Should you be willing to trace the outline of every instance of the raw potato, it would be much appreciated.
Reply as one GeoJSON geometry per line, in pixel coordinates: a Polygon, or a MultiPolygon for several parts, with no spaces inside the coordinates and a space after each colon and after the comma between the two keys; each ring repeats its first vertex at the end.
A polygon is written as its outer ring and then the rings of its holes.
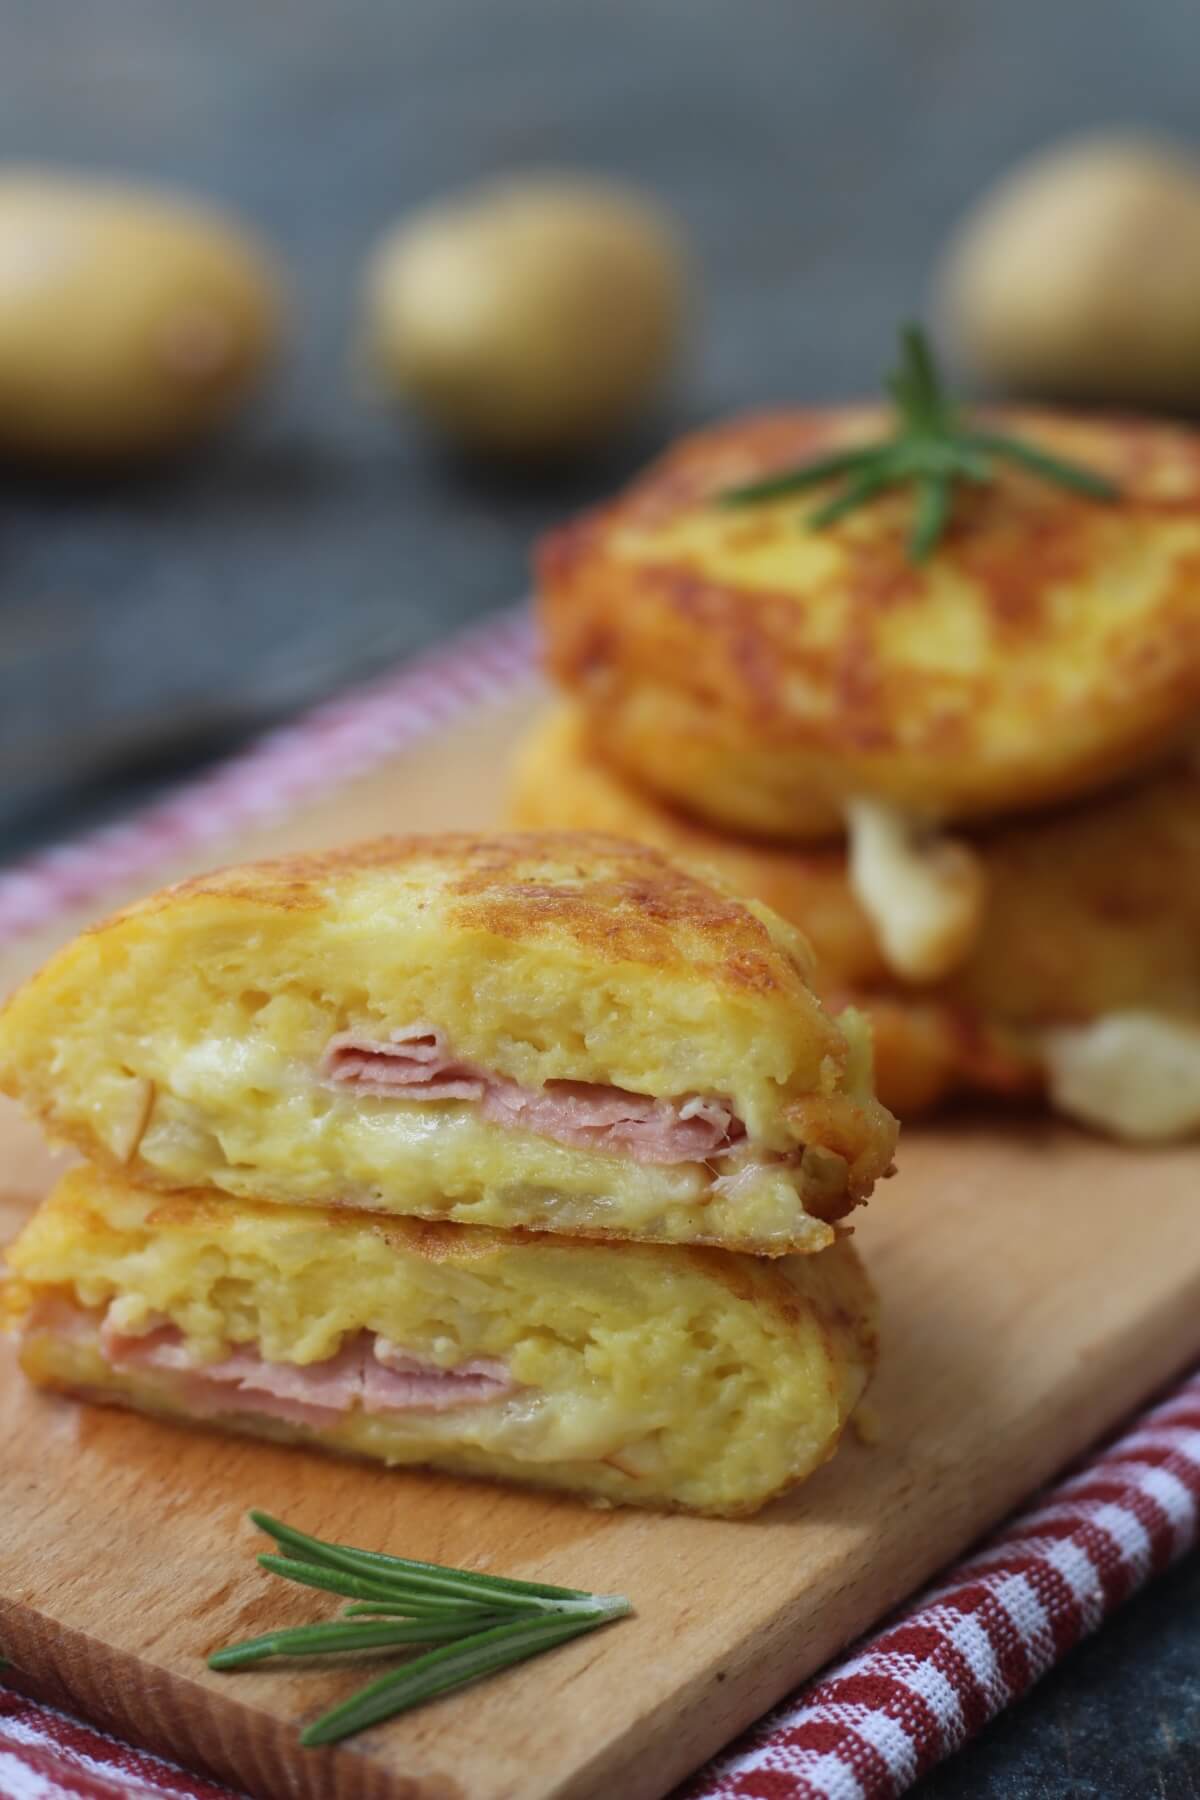
{"type": "Polygon", "coordinates": [[[411,399],[448,436],[475,450],[536,455],[583,446],[610,433],[643,406],[665,373],[680,338],[686,277],[681,244],[670,221],[654,204],[635,192],[583,177],[514,178],[439,204],[395,228],[377,247],[369,267],[364,300],[368,356],[384,385],[411,399]]]}
{"type": "Polygon", "coordinates": [[[193,440],[223,419],[258,376],[279,336],[280,299],[274,275],[264,251],[239,226],[190,202],[149,189],[38,169],[0,168],[0,454],[43,461],[101,461],[149,456],[193,440]]]}
{"type": "Polygon", "coordinates": [[[1101,135],[1065,143],[1022,164],[979,202],[952,244],[941,278],[942,317],[963,356],[982,376],[1007,387],[1055,396],[1182,408],[1200,401],[1200,160],[1187,151],[1133,137],[1101,135]]]}

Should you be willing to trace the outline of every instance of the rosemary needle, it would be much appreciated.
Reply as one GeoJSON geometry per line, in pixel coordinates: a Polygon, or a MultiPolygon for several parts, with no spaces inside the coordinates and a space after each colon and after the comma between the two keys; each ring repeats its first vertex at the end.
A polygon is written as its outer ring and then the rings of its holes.
{"type": "Polygon", "coordinates": [[[464,1637],[459,1642],[431,1652],[382,1677],[319,1718],[301,1733],[301,1743],[307,1747],[335,1742],[430,1700],[535,1656],[618,1616],[610,1611],[588,1619],[581,1616],[530,1618],[464,1637]]]}
{"type": "MultiPolygon", "coordinates": [[[[213,1653],[208,1666],[224,1671],[247,1666],[272,1655],[302,1656],[437,1643],[463,1639],[464,1627],[460,1619],[378,1620],[372,1623],[332,1621],[296,1628],[282,1628],[213,1653]]],[[[474,1623],[481,1630],[504,1622],[502,1615],[481,1613],[474,1623]]]]}
{"type": "Polygon", "coordinates": [[[342,1618],[306,1626],[281,1628],[211,1653],[209,1667],[230,1672],[275,1656],[306,1656],[430,1646],[317,1719],[300,1736],[306,1746],[330,1743],[542,1652],[631,1612],[629,1600],[405,1559],[316,1539],[261,1512],[249,1516],[286,1554],[260,1554],[259,1565],[285,1579],[353,1599],[342,1618]]]}
{"type": "Polygon", "coordinates": [[[512,1603],[532,1608],[539,1601],[593,1600],[593,1596],[582,1591],[461,1570],[331,1543],[310,1536],[255,1509],[249,1515],[253,1523],[285,1549],[290,1547],[301,1553],[301,1560],[316,1562],[358,1574],[375,1583],[401,1583],[407,1592],[422,1592],[431,1597],[465,1598],[476,1602],[484,1592],[509,1596],[512,1603]]]}
{"type": "Polygon", "coordinates": [[[915,509],[907,547],[910,560],[919,564],[928,558],[947,529],[957,482],[985,483],[993,479],[997,462],[1013,463],[1033,475],[1099,501],[1118,498],[1117,486],[1097,471],[1053,455],[1024,440],[995,430],[975,429],[963,420],[960,407],[944,388],[924,333],[914,324],[901,331],[901,362],[886,384],[895,406],[896,422],[892,434],[879,441],[819,457],[790,470],[733,488],[719,496],[720,504],[736,506],[779,499],[837,479],[844,484],[809,516],[809,525],[820,530],[871,501],[887,488],[912,484],[915,488],[915,509]]]}
{"type": "Polygon", "coordinates": [[[264,1569],[303,1586],[311,1587],[360,1600],[384,1600],[390,1598],[390,1590],[382,1584],[345,1573],[339,1569],[304,1563],[268,1554],[261,1554],[257,1560],[264,1569]]]}

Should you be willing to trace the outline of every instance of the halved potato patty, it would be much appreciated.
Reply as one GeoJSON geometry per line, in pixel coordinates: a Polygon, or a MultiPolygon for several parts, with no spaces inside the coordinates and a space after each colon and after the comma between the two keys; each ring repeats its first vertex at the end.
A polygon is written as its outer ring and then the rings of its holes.
{"type": "Polygon", "coordinates": [[[236,1430],[368,1456],[390,1464],[418,1464],[558,1488],[610,1501],[728,1515],[750,1512],[827,1460],[869,1379],[876,1353],[873,1293],[847,1239],[818,1256],[763,1260],[705,1249],[584,1243],[568,1239],[187,1194],[157,1195],[86,1166],[68,1174],[9,1251],[3,1309],[21,1338],[21,1364],[34,1383],[171,1417],[210,1419],[236,1430]]]}
{"type": "Polygon", "coordinates": [[[625,493],[547,537],[538,559],[538,586],[551,675],[581,704],[591,742],[628,775],[693,814],[736,831],[796,840],[838,835],[849,799],[867,794],[929,821],[965,820],[1042,806],[1091,792],[1171,751],[1193,731],[1200,690],[1200,435],[1165,423],[1028,411],[995,414],[995,424],[1049,452],[1089,465],[1119,484],[1120,499],[1104,504],[1006,467],[989,484],[958,491],[949,530],[930,561],[915,567],[906,556],[912,492],[890,491],[823,530],[808,523],[825,490],[739,507],[718,504],[724,491],[886,432],[890,421],[876,409],[777,412],[734,420],[681,441],[625,493]]]}
{"type": "Polygon", "coordinates": [[[890,1167],[896,1124],[872,1096],[867,1027],[853,1015],[832,1022],[811,991],[808,948],[783,920],[676,867],[657,851],[598,835],[382,839],[346,850],[217,872],[151,897],[75,940],[13,998],[0,1021],[0,1084],[87,1154],[150,1185],[217,1188],[260,1200],[339,1205],[576,1235],[713,1243],[774,1255],[831,1244],[833,1226],[890,1167]]]}

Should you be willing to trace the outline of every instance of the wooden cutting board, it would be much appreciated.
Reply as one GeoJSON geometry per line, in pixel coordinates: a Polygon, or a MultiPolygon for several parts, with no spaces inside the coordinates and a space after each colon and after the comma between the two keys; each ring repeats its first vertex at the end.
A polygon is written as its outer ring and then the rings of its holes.
{"type": "MultiPolygon", "coordinates": [[[[614,1512],[436,1477],[379,1471],[36,1396],[18,1378],[10,1349],[0,1362],[0,1646],[33,1690],[259,1796],[381,1800],[654,1800],[1200,1353],[1200,1152],[1119,1150],[1039,1119],[991,1120],[906,1133],[900,1176],[879,1192],[857,1234],[883,1296],[884,1362],[874,1394],[878,1441],[852,1442],[811,1483],[752,1522],[723,1523],[614,1512]],[[256,1504],[313,1532],[405,1554],[631,1595],[637,1617],[334,1750],[300,1751],[297,1726],[365,1679],[344,1666],[217,1676],[203,1666],[207,1650],[270,1624],[322,1617],[325,1603],[258,1572],[244,1510],[256,1504]]],[[[512,739],[536,697],[530,689],[279,826],[206,854],[205,863],[390,829],[488,824],[501,816],[503,771],[512,739]]],[[[46,1185],[52,1167],[35,1134],[11,1109],[0,1115],[0,1227],[7,1236],[46,1185]]],[[[83,921],[59,920],[43,941],[24,940],[0,964],[5,987],[83,921]]]]}

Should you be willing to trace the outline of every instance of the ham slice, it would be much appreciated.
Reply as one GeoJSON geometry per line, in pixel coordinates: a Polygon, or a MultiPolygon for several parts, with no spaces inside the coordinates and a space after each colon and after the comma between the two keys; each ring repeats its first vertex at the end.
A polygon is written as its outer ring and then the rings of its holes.
{"type": "Polygon", "coordinates": [[[727,1099],[694,1095],[665,1100],[604,1084],[554,1079],[533,1090],[454,1056],[441,1028],[420,1021],[377,1039],[350,1032],[336,1034],[327,1045],[320,1064],[320,1077],[331,1085],[371,1096],[416,1101],[458,1100],[477,1103],[484,1118],[500,1127],[526,1130],[567,1146],[621,1154],[644,1164],[670,1164],[701,1161],[727,1152],[746,1136],[727,1099]]]}
{"type": "Polygon", "coordinates": [[[249,1412],[290,1423],[320,1426],[334,1423],[356,1407],[373,1414],[434,1413],[486,1404],[518,1391],[505,1363],[490,1358],[476,1358],[448,1371],[410,1354],[386,1338],[364,1331],[347,1340],[332,1358],[304,1365],[265,1361],[256,1349],[242,1347],[216,1362],[198,1364],[190,1358],[182,1334],[171,1324],[162,1324],[141,1335],[124,1334],[106,1319],[100,1330],[100,1347],[107,1361],[119,1372],[152,1369],[178,1375],[188,1410],[198,1414],[249,1412]]]}

